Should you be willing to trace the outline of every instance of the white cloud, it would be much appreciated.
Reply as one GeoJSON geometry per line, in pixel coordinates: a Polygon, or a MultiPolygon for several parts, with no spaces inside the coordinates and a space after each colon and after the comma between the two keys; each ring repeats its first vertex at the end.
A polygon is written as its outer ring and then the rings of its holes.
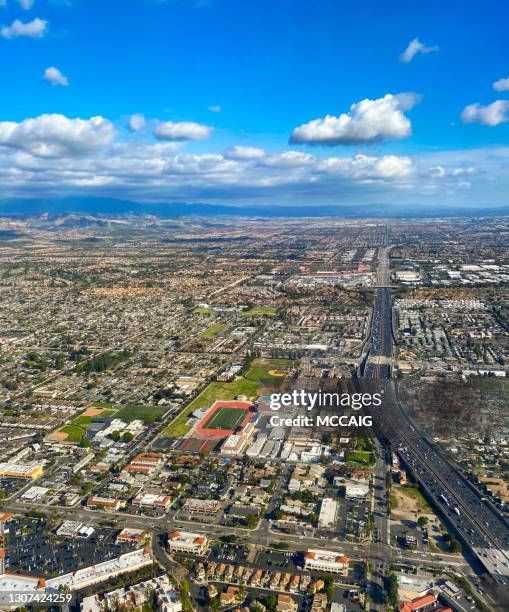
{"type": "Polygon", "coordinates": [[[31,9],[34,3],[34,0],[18,0],[19,5],[25,10],[27,10],[31,9]]]}
{"type": "Polygon", "coordinates": [[[45,114],[38,117],[24,120],[18,123],[6,121],[0,123],[0,146],[8,147],[28,152],[33,156],[45,158],[56,158],[77,157],[89,154],[97,151],[111,142],[114,136],[114,129],[112,123],[99,115],[86,120],[78,119],[71,119],[59,114],[45,114]]]}
{"type": "Polygon", "coordinates": [[[211,127],[193,122],[175,122],[169,121],[167,122],[159,123],[154,130],[154,136],[159,139],[165,140],[184,141],[197,141],[209,139],[212,131],[211,127]]]}
{"type": "Polygon", "coordinates": [[[419,101],[420,97],[415,92],[395,95],[387,94],[382,98],[372,100],[366,99],[351,105],[349,112],[336,116],[328,115],[321,119],[315,119],[294,129],[291,134],[290,143],[321,145],[349,145],[365,143],[372,143],[403,138],[411,135],[411,122],[403,112],[409,110],[419,101]]]}
{"type": "Polygon", "coordinates": [[[266,154],[264,150],[260,148],[255,147],[238,145],[234,145],[226,150],[224,153],[224,157],[229,159],[244,160],[258,159],[264,157],[266,154]]]}
{"type": "Polygon", "coordinates": [[[500,79],[499,79],[493,83],[493,88],[494,90],[499,92],[504,91],[509,91],[509,78],[502,78],[500,79]]]}
{"type": "Polygon", "coordinates": [[[18,37],[22,37],[39,38],[43,37],[46,31],[48,22],[47,21],[36,17],[32,21],[25,23],[17,19],[13,21],[10,26],[5,26],[0,30],[0,34],[3,38],[10,39],[18,37]]]}
{"type": "Polygon", "coordinates": [[[55,86],[57,85],[62,86],[68,86],[69,82],[67,77],[62,74],[60,70],[53,66],[45,69],[44,76],[43,78],[50,83],[55,86]]]}
{"type": "Polygon", "coordinates": [[[128,198],[141,201],[194,201],[246,203],[253,200],[263,203],[309,204],[310,203],[365,204],[378,202],[413,203],[505,203],[509,187],[509,147],[488,147],[479,150],[445,151],[416,154],[412,156],[364,154],[321,158],[301,151],[289,150],[269,153],[260,148],[237,145],[221,153],[208,152],[194,153],[181,151],[187,142],[172,140],[152,140],[147,129],[133,138],[120,131],[116,134],[110,121],[100,116],[86,120],[70,119],[61,115],[45,115],[19,122],[0,122],[0,197],[42,197],[75,194],[88,194],[128,198]]]}
{"type": "Polygon", "coordinates": [[[417,36],[410,42],[404,52],[400,56],[400,61],[407,63],[411,62],[414,57],[418,54],[426,54],[439,51],[439,46],[428,46],[421,42],[417,36]]]}
{"type": "Polygon", "coordinates": [[[461,118],[463,122],[468,124],[473,123],[479,123],[488,126],[493,127],[509,121],[509,101],[505,100],[497,100],[490,104],[485,106],[478,103],[467,105],[463,110],[461,114],[461,118]]]}
{"type": "Polygon", "coordinates": [[[130,116],[128,126],[131,131],[137,132],[143,129],[146,125],[146,121],[144,115],[140,113],[135,113],[130,116]]]}
{"type": "Polygon", "coordinates": [[[222,108],[220,105],[212,105],[208,107],[208,110],[211,112],[217,113],[221,112],[222,108]]]}
{"type": "Polygon", "coordinates": [[[296,151],[285,151],[281,153],[268,156],[262,161],[265,166],[277,168],[296,168],[309,166],[311,164],[316,161],[316,158],[312,155],[296,151]]]}
{"type": "Polygon", "coordinates": [[[409,157],[403,156],[388,155],[380,157],[369,156],[361,154],[348,158],[329,158],[322,161],[319,165],[319,169],[330,174],[342,175],[349,178],[354,179],[389,180],[406,178],[412,175],[413,171],[412,162],[409,157]]]}

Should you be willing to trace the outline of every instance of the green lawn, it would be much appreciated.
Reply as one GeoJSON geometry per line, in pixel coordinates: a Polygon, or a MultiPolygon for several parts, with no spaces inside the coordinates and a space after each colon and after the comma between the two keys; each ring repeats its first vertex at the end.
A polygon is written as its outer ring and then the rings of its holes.
{"type": "Polygon", "coordinates": [[[164,432],[165,435],[173,437],[182,437],[189,429],[186,423],[191,413],[199,408],[209,408],[215,400],[231,400],[240,395],[244,395],[251,399],[255,399],[260,386],[258,382],[245,379],[246,378],[241,378],[229,383],[212,382],[171,422],[164,432]]]}
{"type": "Polygon", "coordinates": [[[84,428],[86,429],[93,421],[103,417],[110,416],[116,412],[116,409],[104,408],[102,412],[94,416],[85,416],[81,415],[73,419],[70,424],[73,425],[84,428]]]}
{"type": "Polygon", "coordinates": [[[235,408],[228,408],[224,407],[217,410],[204,425],[204,429],[228,429],[233,430],[245,419],[248,410],[235,408]]]}
{"type": "Polygon", "coordinates": [[[373,456],[371,452],[361,451],[346,451],[346,461],[348,462],[357,464],[363,466],[370,466],[374,463],[373,456]]]}
{"type": "Polygon", "coordinates": [[[142,405],[134,404],[128,404],[121,407],[115,414],[115,418],[118,418],[128,423],[137,420],[141,420],[145,423],[152,418],[156,419],[166,412],[168,408],[163,406],[142,405]]]}
{"type": "Polygon", "coordinates": [[[277,309],[271,306],[255,306],[246,311],[242,312],[242,316],[255,316],[259,315],[270,316],[275,316],[277,313],[277,309]]]}
{"type": "Polygon", "coordinates": [[[97,415],[93,416],[85,416],[81,415],[72,419],[70,423],[59,430],[60,431],[69,434],[66,441],[73,442],[80,442],[81,438],[85,435],[86,431],[92,422],[98,418],[107,416],[115,413],[117,409],[111,409],[107,408],[97,415]]]}
{"type": "Polygon", "coordinates": [[[363,438],[358,438],[356,442],[356,450],[359,451],[364,451],[368,452],[372,451],[372,444],[368,437],[361,437],[363,438]]]}
{"type": "Polygon", "coordinates": [[[245,376],[246,379],[258,382],[260,386],[271,387],[279,387],[284,380],[284,374],[298,363],[296,360],[284,359],[255,359],[251,365],[245,376]],[[283,374],[280,376],[274,375],[274,371],[283,374]]]}
{"type": "Polygon", "coordinates": [[[81,427],[73,425],[67,425],[62,428],[59,431],[67,434],[66,442],[72,442],[79,443],[85,434],[85,429],[81,427]]]}
{"type": "Polygon", "coordinates": [[[201,337],[207,339],[213,339],[228,329],[228,324],[216,323],[207,328],[204,332],[201,333],[201,337]]]}
{"type": "Polygon", "coordinates": [[[195,314],[198,314],[207,316],[211,316],[214,312],[211,308],[201,307],[197,307],[192,311],[194,315],[195,314]]]}

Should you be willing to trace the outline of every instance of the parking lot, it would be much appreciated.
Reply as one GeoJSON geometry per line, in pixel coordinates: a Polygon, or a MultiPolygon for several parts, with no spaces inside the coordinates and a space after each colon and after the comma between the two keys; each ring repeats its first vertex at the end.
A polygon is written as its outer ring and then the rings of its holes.
{"type": "Polygon", "coordinates": [[[246,550],[242,545],[228,544],[220,545],[213,546],[207,559],[209,562],[220,563],[228,563],[238,565],[246,564],[248,555],[246,550]]]}
{"type": "Polygon", "coordinates": [[[56,536],[41,519],[26,519],[21,522],[11,521],[6,526],[5,542],[6,550],[6,568],[9,572],[40,576],[52,576],[66,573],[113,558],[130,549],[129,545],[115,545],[116,531],[105,529],[96,529],[88,539],[56,536]]]}
{"type": "Polygon", "coordinates": [[[25,486],[26,486],[26,482],[24,480],[17,478],[0,478],[0,489],[4,492],[6,497],[10,497],[25,486]]]}

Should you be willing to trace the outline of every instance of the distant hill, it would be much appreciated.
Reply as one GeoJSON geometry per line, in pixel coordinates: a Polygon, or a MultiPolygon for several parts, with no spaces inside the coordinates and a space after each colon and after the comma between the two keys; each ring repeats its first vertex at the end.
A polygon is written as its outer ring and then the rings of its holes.
{"type": "Polygon", "coordinates": [[[73,214],[122,216],[129,215],[152,215],[163,218],[177,218],[191,215],[202,216],[239,216],[272,218],[283,217],[329,217],[333,216],[351,218],[410,218],[504,216],[509,215],[509,206],[497,207],[487,207],[463,208],[448,206],[399,205],[381,204],[372,205],[332,206],[307,205],[303,206],[238,206],[191,203],[144,204],[127,200],[104,198],[69,197],[67,198],[35,199],[16,199],[0,200],[0,216],[28,216],[73,214]]]}

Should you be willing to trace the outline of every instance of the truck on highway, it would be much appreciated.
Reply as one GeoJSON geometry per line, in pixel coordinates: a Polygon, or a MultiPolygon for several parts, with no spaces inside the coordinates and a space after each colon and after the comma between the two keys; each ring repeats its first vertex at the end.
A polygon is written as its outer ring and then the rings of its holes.
{"type": "Polygon", "coordinates": [[[444,494],[440,494],[439,497],[443,503],[447,506],[449,506],[450,505],[448,500],[447,499],[444,494]]]}

